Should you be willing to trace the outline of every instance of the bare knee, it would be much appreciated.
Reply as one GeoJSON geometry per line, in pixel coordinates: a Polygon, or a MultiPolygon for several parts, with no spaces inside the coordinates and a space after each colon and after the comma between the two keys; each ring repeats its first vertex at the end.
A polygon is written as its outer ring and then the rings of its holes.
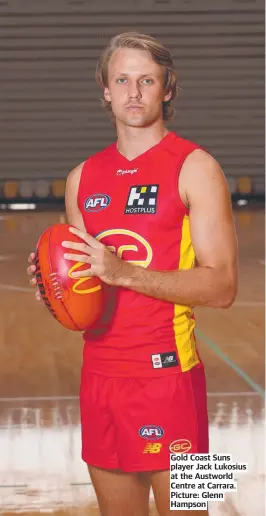
{"type": "MultiPolygon", "coordinates": [[[[170,510],[170,478],[169,469],[164,471],[159,471],[151,473],[151,483],[154,494],[155,504],[156,502],[156,508],[158,512],[159,516],[173,516],[173,510],[170,510]]],[[[202,510],[197,511],[189,510],[190,516],[208,516],[208,510],[202,510]]],[[[180,516],[187,516],[187,511],[179,511],[178,514],[180,516]]]]}
{"type": "Polygon", "coordinates": [[[91,478],[95,491],[99,505],[101,516],[148,516],[149,512],[149,503],[150,481],[149,475],[141,474],[125,473],[119,470],[105,470],[88,465],[91,478]]]}
{"type": "MultiPolygon", "coordinates": [[[[173,516],[173,510],[170,510],[169,506],[161,507],[163,506],[159,507],[157,505],[157,512],[159,516],[173,516]]],[[[208,510],[197,511],[193,511],[189,510],[189,514],[191,516],[209,516],[209,514],[208,510]]],[[[187,516],[188,512],[188,511],[178,511],[178,516],[187,516]]],[[[155,515],[153,512],[152,515],[156,516],[155,515]]]]}
{"type": "MultiPolygon", "coordinates": [[[[192,511],[189,510],[190,516],[209,516],[209,514],[208,510],[192,511]]],[[[178,513],[180,514],[178,515],[183,516],[187,516],[187,512],[189,511],[182,511],[178,513]]],[[[172,511],[170,511],[170,512],[162,516],[172,516],[172,511]]]]}

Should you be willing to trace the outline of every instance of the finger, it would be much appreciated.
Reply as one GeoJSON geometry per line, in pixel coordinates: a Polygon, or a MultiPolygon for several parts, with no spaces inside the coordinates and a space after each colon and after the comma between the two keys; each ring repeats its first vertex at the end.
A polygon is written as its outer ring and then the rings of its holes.
{"type": "Polygon", "coordinates": [[[64,258],[70,261],[80,262],[87,263],[91,264],[93,259],[89,256],[87,255],[75,254],[71,254],[65,253],[64,256],[64,258]]]}
{"type": "Polygon", "coordinates": [[[39,301],[41,301],[42,297],[41,299],[41,295],[38,289],[35,294],[36,299],[39,301]]]}
{"type": "Polygon", "coordinates": [[[89,269],[77,272],[73,272],[71,273],[71,277],[76,278],[74,279],[79,278],[90,277],[94,276],[92,269],[91,268],[89,269]]]}
{"type": "MultiPolygon", "coordinates": [[[[91,249],[87,244],[83,243],[79,243],[68,241],[63,241],[62,244],[63,247],[87,253],[90,254],[90,249],[91,249]]],[[[80,255],[75,255],[78,256],[80,255]]]]}
{"type": "Polygon", "coordinates": [[[37,281],[36,278],[32,278],[30,281],[30,283],[32,286],[36,286],[37,285],[37,281]]]}
{"type": "Polygon", "coordinates": [[[27,270],[27,274],[31,276],[34,275],[34,274],[36,270],[36,266],[34,265],[32,265],[28,267],[27,270]]]}
{"type": "Polygon", "coordinates": [[[35,253],[30,253],[30,255],[28,257],[28,262],[30,263],[34,262],[35,258],[35,253]]]}
{"type": "Polygon", "coordinates": [[[98,248],[102,246],[103,245],[99,242],[89,234],[81,231],[76,228],[70,227],[69,230],[72,233],[78,236],[82,239],[90,246],[96,248],[98,248]]]}

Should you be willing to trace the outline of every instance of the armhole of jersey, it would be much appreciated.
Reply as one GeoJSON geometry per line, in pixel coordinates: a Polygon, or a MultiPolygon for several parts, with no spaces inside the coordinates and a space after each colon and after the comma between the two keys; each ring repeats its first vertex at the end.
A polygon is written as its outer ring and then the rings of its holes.
{"type": "Polygon", "coordinates": [[[189,209],[185,204],[182,198],[181,197],[179,190],[179,179],[183,165],[189,155],[193,153],[194,151],[199,149],[209,153],[206,149],[200,146],[196,146],[195,144],[195,147],[191,148],[188,153],[186,153],[183,157],[181,162],[179,165],[179,170],[177,174],[176,181],[176,187],[178,200],[181,204],[183,207],[185,211],[185,215],[189,215],[189,209]]]}
{"type": "Polygon", "coordinates": [[[88,162],[90,158],[88,158],[84,163],[82,169],[80,177],[79,185],[78,189],[77,200],[78,207],[82,214],[82,209],[81,194],[81,190],[84,176],[86,167],[88,162]]]}

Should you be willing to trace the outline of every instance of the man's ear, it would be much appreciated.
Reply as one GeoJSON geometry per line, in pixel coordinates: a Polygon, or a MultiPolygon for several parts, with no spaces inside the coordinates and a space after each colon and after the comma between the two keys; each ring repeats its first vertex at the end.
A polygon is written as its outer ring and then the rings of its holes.
{"type": "Polygon", "coordinates": [[[166,102],[170,100],[171,100],[172,94],[172,92],[169,92],[165,93],[163,101],[166,102]]]}
{"type": "Polygon", "coordinates": [[[110,93],[108,87],[105,87],[104,90],[104,97],[106,101],[111,102],[111,98],[110,93]]]}

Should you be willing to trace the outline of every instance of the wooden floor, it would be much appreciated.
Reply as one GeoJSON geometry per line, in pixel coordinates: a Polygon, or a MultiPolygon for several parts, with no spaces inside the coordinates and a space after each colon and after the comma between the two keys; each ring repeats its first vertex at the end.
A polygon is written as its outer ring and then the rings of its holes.
{"type": "MultiPolygon", "coordinates": [[[[0,429],[0,513],[5,514],[20,513],[33,515],[43,511],[55,511],[56,515],[99,515],[97,504],[86,468],[80,458],[80,430],[78,398],[82,345],[81,335],[64,329],[52,319],[46,308],[36,302],[25,272],[29,252],[33,250],[40,234],[47,226],[63,220],[63,215],[56,213],[16,213],[4,214],[0,212],[0,429]]],[[[264,358],[264,212],[235,212],[240,254],[240,279],[239,292],[234,306],[230,310],[196,309],[199,350],[206,367],[210,424],[211,452],[232,453],[234,460],[248,462],[249,471],[239,477],[238,493],[227,496],[225,503],[211,503],[211,515],[263,516],[264,474],[263,430],[264,422],[263,408],[264,358]]]]}

